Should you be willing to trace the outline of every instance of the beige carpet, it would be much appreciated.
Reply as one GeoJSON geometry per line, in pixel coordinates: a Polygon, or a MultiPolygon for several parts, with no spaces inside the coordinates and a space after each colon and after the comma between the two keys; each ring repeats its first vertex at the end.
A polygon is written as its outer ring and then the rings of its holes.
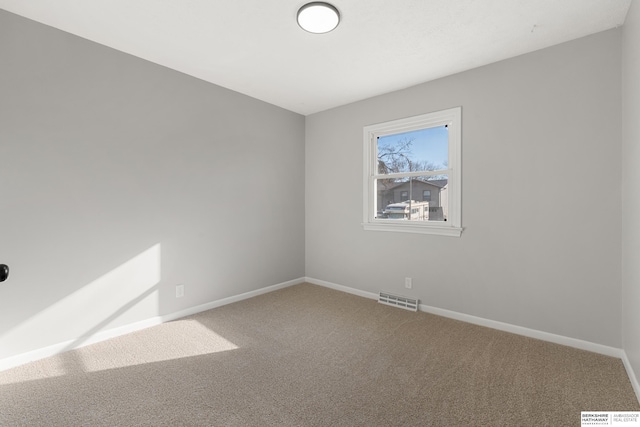
{"type": "Polygon", "coordinates": [[[9,370],[0,373],[0,426],[566,426],[580,426],[580,411],[640,411],[639,406],[621,360],[422,313],[414,313],[382,305],[370,300],[305,283],[250,299],[9,370]]]}

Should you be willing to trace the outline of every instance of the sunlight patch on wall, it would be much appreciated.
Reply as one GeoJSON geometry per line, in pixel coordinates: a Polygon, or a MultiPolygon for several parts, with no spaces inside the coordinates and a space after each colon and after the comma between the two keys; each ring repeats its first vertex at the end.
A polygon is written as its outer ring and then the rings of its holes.
{"type": "Polygon", "coordinates": [[[158,291],[157,286],[161,278],[161,245],[157,244],[88,284],[44,309],[0,335],[0,342],[8,346],[20,346],[22,340],[54,333],[60,337],[60,329],[64,331],[67,339],[72,340],[68,347],[72,348],[90,339],[94,334],[118,325],[116,324],[119,318],[121,323],[128,323],[127,314],[134,306],[137,314],[148,318],[158,314],[158,291]]]}

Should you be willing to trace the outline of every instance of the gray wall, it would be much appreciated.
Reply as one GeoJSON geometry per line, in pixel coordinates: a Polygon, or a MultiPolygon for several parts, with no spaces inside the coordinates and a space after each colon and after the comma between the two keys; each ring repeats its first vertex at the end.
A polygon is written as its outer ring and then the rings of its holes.
{"type": "Polygon", "coordinates": [[[622,226],[623,234],[622,247],[623,321],[623,346],[637,378],[640,373],[640,166],[640,82],[639,78],[640,74],[640,5],[633,1],[622,32],[623,86],[622,98],[623,104],[622,169],[623,173],[622,226]]]}
{"type": "Polygon", "coordinates": [[[0,285],[0,359],[69,340],[81,341],[95,332],[136,322],[304,276],[304,117],[299,115],[13,15],[0,10],[0,262],[11,265],[10,279],[0,285]],[[175,285],[185,284],[185,298],[175,299],[175,285]]]}
{"type": "Polygon", "coordinates": [[[621,63],[620,30],[612,30],[393,93],[308,116],[306,122],[306,273],[309,277],[376,293],[382,289],[420,298],[423,304],[546,332],[621,348],[621,171],[621,63]],[[463,121],[462,162],[463,166],[462,199],[463,234],[460,238],[367,231],[362,230],[362,126],[462,105],[463,121]],[[405,276],[413,277],[413,290],[403,288],[405,276]]]}

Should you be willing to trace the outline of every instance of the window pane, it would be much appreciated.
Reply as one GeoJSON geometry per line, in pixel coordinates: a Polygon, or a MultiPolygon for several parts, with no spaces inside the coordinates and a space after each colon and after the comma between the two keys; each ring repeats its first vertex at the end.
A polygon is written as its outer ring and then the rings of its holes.
{"type": "Polygon", "coordinates": [[[448,211],[448,176],[445,174],[437,176],[419,177],[391,180],[376,180],[377,208],[376,218],[412,221],[447,221],[448,211]],[[424,200],[425,194],[429,195],[430,200],[424,200]]]}
{"type": "Polygon", "coordinates": [[[384,180],[376,180],[376,185],[377,200],[376,213],[375,217],[381,219],[388,218],[388,215],[384,211],[386,206],[401,201],[401,194],[393,191],[393,188],[401,184],[402,180],[386,179],[384,180]]]}
{"type": "Polygon", "coordinates": [[[383,174],[409,172],[443,170],[448,168],[448,126],[439,126],[430,128],[379,137],[377,141],[378,174],[383,174]]]}

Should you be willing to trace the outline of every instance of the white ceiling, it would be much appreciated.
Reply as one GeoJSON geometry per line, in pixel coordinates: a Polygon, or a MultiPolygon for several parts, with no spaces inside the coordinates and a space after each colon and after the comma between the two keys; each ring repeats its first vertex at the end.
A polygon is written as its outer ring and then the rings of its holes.
{"type": "Polygon", "coordinates": [[[299,0],[0,0],[0,8],[153,62],[305,115],[417,84],[622,25],[632,0],[330,0],[341,11],[342,21],[335,31],[321,35],[310,34],[299,28],[295,20],[297,9],[309,1],[299,0]]]}

